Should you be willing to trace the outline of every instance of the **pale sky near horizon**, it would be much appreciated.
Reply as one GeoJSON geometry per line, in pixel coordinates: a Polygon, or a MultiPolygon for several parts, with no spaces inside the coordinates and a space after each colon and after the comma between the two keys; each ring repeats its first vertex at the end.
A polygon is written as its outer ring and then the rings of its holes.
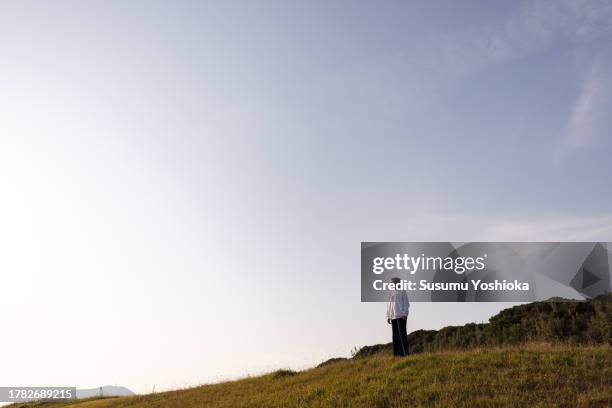
{"type": "MultiPolygon", "coordinates": [[[[354,346],[391,341],[383,304],[360,304],[360,241],[612,241],[612,114],[612,3],[604,1],[464,2],[321,2],[60,1],[52,2],[0,2],[0,317],[0,386],[54,385],[87,388],[108,384],[123,385],[137,392],[183,387],[285,367],[306,368],[333,356],[346,356],[354,346]]],[[[484,321],[508,304],[413,304],[408,330],[484,321]]]]}

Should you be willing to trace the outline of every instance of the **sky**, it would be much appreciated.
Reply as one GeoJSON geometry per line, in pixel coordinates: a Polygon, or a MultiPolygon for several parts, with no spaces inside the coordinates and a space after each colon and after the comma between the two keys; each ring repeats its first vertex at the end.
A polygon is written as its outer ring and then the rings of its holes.
{"type": "MultiPolygon", "coordinates": [[[[333,356],[348,356],[352,347],[391,341],[383,303],[360,303],[360,241],[612,241],[612,137],[612,4],[605,1],[453,2],[261,1],[254,2],[124,1],[1,2],[0,7],[0,313],[0,386],[92,386],[121,385],[140,393],[236,378],[286,367],[302,370],[333,356]]],[[[408,331],[486,320],[509,303],[421,304],[412,304],[408,331]]]]}

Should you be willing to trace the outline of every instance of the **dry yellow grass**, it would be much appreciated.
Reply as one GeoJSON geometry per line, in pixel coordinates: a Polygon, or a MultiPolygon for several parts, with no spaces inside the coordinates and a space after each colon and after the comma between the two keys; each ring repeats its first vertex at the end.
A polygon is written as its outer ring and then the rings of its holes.
{"type": "Polygon", "coordinates": [[[296,373],[285,370],[257,377],[175,391],[133,397],[100,399],[63,404],[36,403],[15,405],[19,407],[121,408],[258,407],[404,407],[408,406],[509,407],[552,407],[607,407],[612,406],[612,346],[572,346],[536,344],[527,346],[415,355],[403,358],[396,358],[383,356],[349,360],[296,373]]]}

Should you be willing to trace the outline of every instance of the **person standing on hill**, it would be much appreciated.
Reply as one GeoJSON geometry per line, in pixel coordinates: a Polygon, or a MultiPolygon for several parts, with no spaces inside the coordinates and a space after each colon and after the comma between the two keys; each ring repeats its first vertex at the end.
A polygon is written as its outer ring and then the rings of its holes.
{"type": "MultiPolygon", "coordinates": [[[[395,290],[390,296],[388,305],[387,306],[387,323],[392,325],[393,350],[394,356],[406,356],[408,353],[408,344],[406,324],[410,306],[407,294],[405,290],[395,290]]],[[[400,283],[400,279],[395,277],[391,281],[396,284],[400,283]]]]}

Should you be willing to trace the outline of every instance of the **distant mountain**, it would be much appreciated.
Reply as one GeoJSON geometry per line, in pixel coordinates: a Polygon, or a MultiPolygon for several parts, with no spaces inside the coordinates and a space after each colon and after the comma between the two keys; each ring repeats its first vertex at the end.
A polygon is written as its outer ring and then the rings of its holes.
{"type": "Polygon", "coordinates": [[[97,397],[102,396],[106,397],[115,396],[131,396],[136,394],[126,387],[118,386],[113,386],[107,385],[105,386],[88,389],[77,389],[76,395],[78,399],[97,397]]]}

